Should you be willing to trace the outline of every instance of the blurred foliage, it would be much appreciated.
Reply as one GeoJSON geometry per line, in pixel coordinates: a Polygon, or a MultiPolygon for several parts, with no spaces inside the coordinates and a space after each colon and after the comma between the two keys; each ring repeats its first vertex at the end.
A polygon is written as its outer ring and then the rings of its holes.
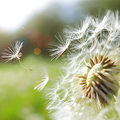
{"type": "Polygon", "coordinates": [[[82,8],[84,11],[88,12],[93,15],[95,15],[99,13],[100,12],[106,13],[105,12],[105,11],[109,10],[107,9],[115,11],[118,10],[120,10],[120,0],[85,0],[85,1],[79,4],[82,8]]]}
{"type": "MultiPolygon", "coordinates": [[[[31,36],[24,30],[21,28],[23,27],[32,34],[36,33],[34,32],[38,32],[41,34],[45,37],[47,35],[51,36],[51,39],[57,39],[53,36],[56,35],[57,35],[58,31],[61,35],[63,34],[62,31],[65,26],[73,25],[77,20],[78,22],[82,19],[87,15],[91,15],[89,14],[95,15],[99,13],[100,13],[100,16],[103,11],[103,14],[106,10],[110,9],[111,10],[119,10],[120,8],[120,0],[87,0],[83,1],[79,0],[81,1],[76,1],[75,7],[70,9],[69,5],[60,5],[56,3],[51,4],[50,6],[43,11],[39,13],[39,12],[34,14],[24,25],[19,28],[19,30],[13,33],[0,33],[0,40],[1,42],[0,47],[0,51],[3,51],[4,46],[5,47],[10,43],[16,40],[22,40],[22,38],[27,40],[27,44],[26,49],[23,50],[27,51],[23,54],[33,52],[33,49],[38,46],[34,46],[33,41],[35,42],[35,39],[31,40],[31,36]],[[71,14],[71,18],[67,16],[70,14],[71,14]],[[63,16],[64,18],[64,19],[62,18],[63,16]]],[[[46,48],[43,49],[41,46],[42,50],[41,54],[49,56],[48,55],[46,48]]],[[[41,39],[43,39],[42,37],[41,39]]]]}
{"type": "Polygon", "coordinates": [[[55,74],[51,71],[56,71],[57,73],[57,68],[59,67],[56,63],[56,61],[52,62],[50,62],[50,59],[46,59],[42,57],[36,56],[33,54],[31,54],[21,61],[23,64],[33,69],[33,71],[32,72],[21,67],[22,66],[18,63],[14,63],[14,65],[10,63],[6,64],[0,64],[0,76],[1,80],[0,89],[0,120],[49,120],[48,116],[49,116],[48,112],[46,109],[47,104],[47,100],[45,98],[44,92],[35,92],[37,91],[32,89],[37,85],[35,83],[40,80],[42,76],[42,72],[41,68],[47,66],[48,71],[50,71],[50,77],[53,77],[54,75],[55,74]],[[54,67],[51,66],[55,65],[54,66],[54,67]]]}
{"type": "MultiPolygon", "coordinates": [[[[95,15],[100,12],[103,12],[108,9],[115,10],[120,9],[120,1],[118,0],[92,0],[86,1],[86,0],[84,1],[79,1],[78,4],[75,5],[74,9],[69,9],[69,5],[68,7],[66,4],[66,8],[56,3],[52,4],[45,10],[39,13],[39,12],[35,14],[17,31],[13,33],[0,33],[1,48],[0,51],[6,46],[7,46],[6,43],[10,43],[11,41],[20,40],[22,36],[23,37],[28,41],[27,51],[32,52],[33,50],[31,49],[35,47],[30,39],[30,35],[25,31],[21,28],[23,27],[32,34],[35,32],[38,32],[44,35],[45,37],[48,33],[50,35],[52,39],[56,39],[54,37],[55,34],[56,36],[58,31],[61,35],[62,37],[62,31],[65,26],[75,23],[76,21],[80,21],[81,18],[85,16],[83,15],[93,14],[95,15]],[[66,17],[66,15],[71,13],[71,15],[74,11],[74,13],[70,20],[68,17],[66,17]],[[64,21],[61,17],[61,13],[65,17],[64,19],[67,19],[64,21]],[[61,11],[63,8],[63,10],[65,9],[66,11],[61,11]],[[67,7],[69,10],[69,13],[67,9],[67,7]],[[64,12],[62,13],[60,12],[64,12]]],[[[41,50],[45,53],[46,53],[46,49],[41,50]],[[45,52],[44,51],[45,50],[45,52]]]]}

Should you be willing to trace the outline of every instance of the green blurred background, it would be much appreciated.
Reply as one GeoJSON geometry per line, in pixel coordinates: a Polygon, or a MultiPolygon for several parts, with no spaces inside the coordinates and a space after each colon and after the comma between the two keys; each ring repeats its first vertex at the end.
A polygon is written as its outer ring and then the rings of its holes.
{"type": "Polygon", "coordinates": [[[47,105],[47,101],[45,98],[44,91],[39,93],[32,89],[35,87],[37,81],[41,79],[42,69],[41,71],[42,66],[47,66],[48,72],[49,70],[50,77],[54,78],[54,73],[58,71],[61,66],[61,60],[51,61],[47,48],[48,48],[50,43],[56,38],[53,36],[58,34],[58,31],[62,35],[62,31],[64,27],[69,26],[75,26],[75,22],[83,23],[80,21],[84,19],[88,15],[97,15],[97,13],[101,14],[105,12],[105,11],[109,9],[114,11],[120,9],[120,0],[30,0],[32,1],[26,0],[5,0],[0,2],[0,57],[2,52],[6,47],[10,45],[10,43],[14,43],[16,40],[20,40],[24,42],[22,50],[23,55],[21,58],[21,62],[26,66],[33,69],[32,72],[21,67],[19,63],[15,62],[3,63],[1,58],[0,67],[0,120],[50,120],[48,111],[45,109],[47,105]],[[40,52],[35,49],[39,48],[40,52]]]}

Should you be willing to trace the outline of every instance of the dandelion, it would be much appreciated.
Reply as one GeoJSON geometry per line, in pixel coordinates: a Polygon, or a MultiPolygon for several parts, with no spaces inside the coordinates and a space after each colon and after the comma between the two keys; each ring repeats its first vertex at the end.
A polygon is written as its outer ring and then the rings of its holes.
{"type": "MultiPolygon", "coordinates": [[[[19,41],[17,41],[16,40],[15,45],[10,44],[11,46],[6,49],[3,49],[6,51],[1,53],[3,54],[1,58],[3,58],[6,63],[14,59],[15,61],[15,59],[18,60],[22,67],[26,68],[24,69],[29,69],[27,68],[22,65],[22,64],[20,60],[20,58],[22,55],[22,53],[20,51],[23,45],[23,42],[19,41]]],[[[28,70],[32,71],[32,69],[30,69],[28,70]]]]}
{"type": "MultiPolygon", "coordinates": [[[[76,32],[76,29],[65,29],[64,39],[66,37],[66,43],[69,41],[69,47],[67,46],[66,57],[68,58],[64,59],[65,64],[62,72],[63,74],[56,79],[52,87],[48,89],[47,99],[50,101],[47,107],[47,109],[51,111],[51,118],[55,120],[93,120],[100,119],[104,120],[109,118],[110,120],[115,118],[120,119],[120,115],[118,112],[120,109],[116,105],[119,100],[118,95],[120,95],[119,91],[120,89],[120,84],[119,86],[120,78],[119,74],[120,72],[119,63],[120,57],[119,59],[120,49],[120,29],[115,26],[120,23],[118,10],[115,15],[113,11],[108,11],[106,15],[102,18],[96,18],[91,16],[86,19],[83,23],[82,28],[79,28],[79,32],[76,32]],[[115,116],[111,116],[109,115],[111,111],[115,113],[115,116]],[[110,110],[109,108],[114,105],[114,109],[110,110]],[[80,31],[85,32],[81,34],[80,31]],[[85,29],[83,28],[85,25],[85,29]]],[[[53,48],[53,52],[51,56],[57,55],[57,59],[61,50],[61,46],[56,44],[57,49],[53,48]]],[[[61,44],[64,44],[65,40],[58,39],[61,44]]],[[[64,51],[65,49],[61,51],[64,51]]]]}

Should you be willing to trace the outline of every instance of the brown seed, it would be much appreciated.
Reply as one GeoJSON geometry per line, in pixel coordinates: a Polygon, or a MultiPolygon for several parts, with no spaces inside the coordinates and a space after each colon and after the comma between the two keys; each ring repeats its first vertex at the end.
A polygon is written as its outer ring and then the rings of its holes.
{"type": "Polygon", "coordinates": [[[94,58],[95,64],[99,63],[98,62],[96,55],[94,58]]]}
{"type": "Polygon", "coordinates": [[[95,65],[92,59],[90,59],[91,68],[92,67],[95,65]]]}

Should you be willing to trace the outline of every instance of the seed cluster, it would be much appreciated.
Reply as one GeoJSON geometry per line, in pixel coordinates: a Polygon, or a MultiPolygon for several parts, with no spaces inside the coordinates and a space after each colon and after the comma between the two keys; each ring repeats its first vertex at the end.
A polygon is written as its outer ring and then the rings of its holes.
{"type": "Polygon", "coordinates": [[[119,84],[115,77],[115,76],[120,70],[115,64],[115,61],[113,61],[107,57],[103,57],[103,55],[99,55],[99,57],[98,59],[95,55],[94,60],[94,61],[91,59],[89,60],[90,64],[90,66],[86,66],[89,68],[88,74],[87,72],[84,76],[77,76],[82,79],[81,80],[80,84],[82,88],[82,91],[86,94],[84,95],[90,99],[100,100],[97,103],[101,106],[105,105],[110,104],[112,98],[113,100],[114,98],[114,94],[115,96],[118,91],[119,88],[119,84]]]}

